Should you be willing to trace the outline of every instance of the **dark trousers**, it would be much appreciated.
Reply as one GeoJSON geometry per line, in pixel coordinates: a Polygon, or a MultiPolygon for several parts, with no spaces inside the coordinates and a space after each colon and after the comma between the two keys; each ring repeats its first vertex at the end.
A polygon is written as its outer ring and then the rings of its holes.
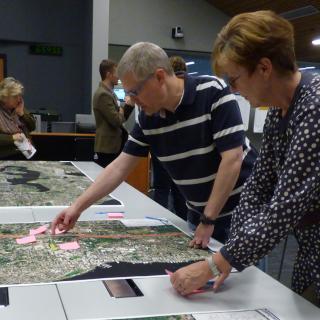
{"type": "Polygon", "coordinates": [[[187,221],[187,212],[188,210],[185,203],[186,202],[184,198],[178,188],[160,162],[156,157],[152,156],[151,160],[152,160],[153,185],[154,191],[153,196],[153,200],[161,205],[166,208],[170,208],[170,194],[171,196],[173,209],[175,214],[181,218],[187,221]]]}
{"type": "Polygon", "coordinates": [[[120,150],[118,153],[102,153],[96,152],[94,155],[94,162],[104,168],[107,166],[117,158],[120,154],[127,140],[128,136],[128,135],[127,131],[123,128],[122,129],[122,140],[120,150]]]}
{"type": "MultiPolygon", "coordinates": [[[[0,160],[22,160],[27,161],[28,159],[25,158],[22,153],[18,152],[20,153],[13,155],[5,157],[0,157],[0,160]]],[[[35,160],[34,159],[34,157],[31,157],[33,158],[29,160],[35,160]]]]}

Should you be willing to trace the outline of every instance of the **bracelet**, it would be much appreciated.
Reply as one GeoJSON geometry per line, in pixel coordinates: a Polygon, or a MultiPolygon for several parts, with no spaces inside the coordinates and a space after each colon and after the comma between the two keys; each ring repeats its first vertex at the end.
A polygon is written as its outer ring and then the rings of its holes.
{"type": "Polygon", "coordinates": [[[213,260],[212,256],[210,256],[205,259],[208,262],[209,266],[210,269],[214,277],[220,275],[221,273],[218,269],[216,265],[213,260]]]}

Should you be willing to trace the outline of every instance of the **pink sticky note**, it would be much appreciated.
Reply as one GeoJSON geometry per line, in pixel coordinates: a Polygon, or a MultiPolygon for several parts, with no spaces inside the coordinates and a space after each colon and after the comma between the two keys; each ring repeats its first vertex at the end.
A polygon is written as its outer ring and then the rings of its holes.
{"type": "Polygon", "coordinates": [[[30,235],[36,235],[46,232],[47,228],[48,227],[44,225],[42,226],[41,226],[35,229],[30,229],[30,235]]]}
{"type": "Polygon", "coordinates": [[[65,250],[75,250],[80,248],[80,246],[78,242],[76,241],[72,241],[74,242],[70,242],[59,244],[60,249],[65,250]]]}
{"type": "Polygon", "coordinates": [[[123,213],[108,213],[108,216],[106,216],[110,219],[112,219],[115,218],[113,219],[118,218],[124,218],[124,217],[123,213]]]}
{"type": "Polygon", "coordinates": [[[26,244],[36,242],[36,237],[33,235],[25,237],[17,239],[16,238],[16,242],[19,244],[26,244]]]}

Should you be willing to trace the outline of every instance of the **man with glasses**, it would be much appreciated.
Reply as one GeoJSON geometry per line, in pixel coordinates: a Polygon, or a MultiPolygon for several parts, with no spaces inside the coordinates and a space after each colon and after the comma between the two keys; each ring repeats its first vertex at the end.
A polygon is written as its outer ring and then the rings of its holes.
{"type": "MultiPolygon", "coordinates": [[[[182,219],[187,220],[187,214],[188,210],[185,199],[170,176],[156,156],[153,156],[151,151],[152,182],[152,199],[164,207],[169,209],[182,219]]],[[[175,74],[177,75],[181,75],[185,72],[187,72],[187,68],[185,60],[179,56],[170,56],[169,60],[175,74]]]]}
{"type": "Polygon", "coordinates": [[[117,71],[126,92],[140,108],[138,120],[120,156],[104,170],[92,185],[67,209],[61,212],[52,223],[53,233],[56,226],[64,230],[72,228],[82,211],[104,195],[113,191],[124,179],[142,157],[146,157],[150,151],[158,158],[185,198],[188,209],[188,221],[191,228],[195,229],[194,238],[189,244],[197,248],[206,247],[212,235],[222,242],[226,240],[231,219],[232,210],[237,205],[244,182],[250,174],[257,154],[245,137],[240,112],[235,98],[223,80],[213,77],[190,77],[187,73],[178,78],[174,73],[167,55],[158,45],[142,42],[129,47],[119,63],[117,71]]]}

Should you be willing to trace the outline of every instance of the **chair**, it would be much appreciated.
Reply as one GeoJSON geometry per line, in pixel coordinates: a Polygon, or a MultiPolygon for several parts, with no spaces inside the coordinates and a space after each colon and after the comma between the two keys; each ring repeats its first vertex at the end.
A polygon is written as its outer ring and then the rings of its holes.
{"type": "Polygon", "coordinates": [[[51,132],[55,132],[70,133],[74,133],[75,131],[75,122],[63,122],[59,121],[57,122],[51,122],[51,132]]]}
{"type": "Polygon", "coordinates": [[[37,114],[33,114],[33,116],[35,119],[35,128],[34,132],[41,132],[42,130],[41,119],[41,115],[37,114]]]}
{"type": "Polygon", "coordinates": [[[76,131],[78,133],[94,133],[96,128],[96,124],[94,116],[91,114],[77,114],[75,115],[76,131]]]}

